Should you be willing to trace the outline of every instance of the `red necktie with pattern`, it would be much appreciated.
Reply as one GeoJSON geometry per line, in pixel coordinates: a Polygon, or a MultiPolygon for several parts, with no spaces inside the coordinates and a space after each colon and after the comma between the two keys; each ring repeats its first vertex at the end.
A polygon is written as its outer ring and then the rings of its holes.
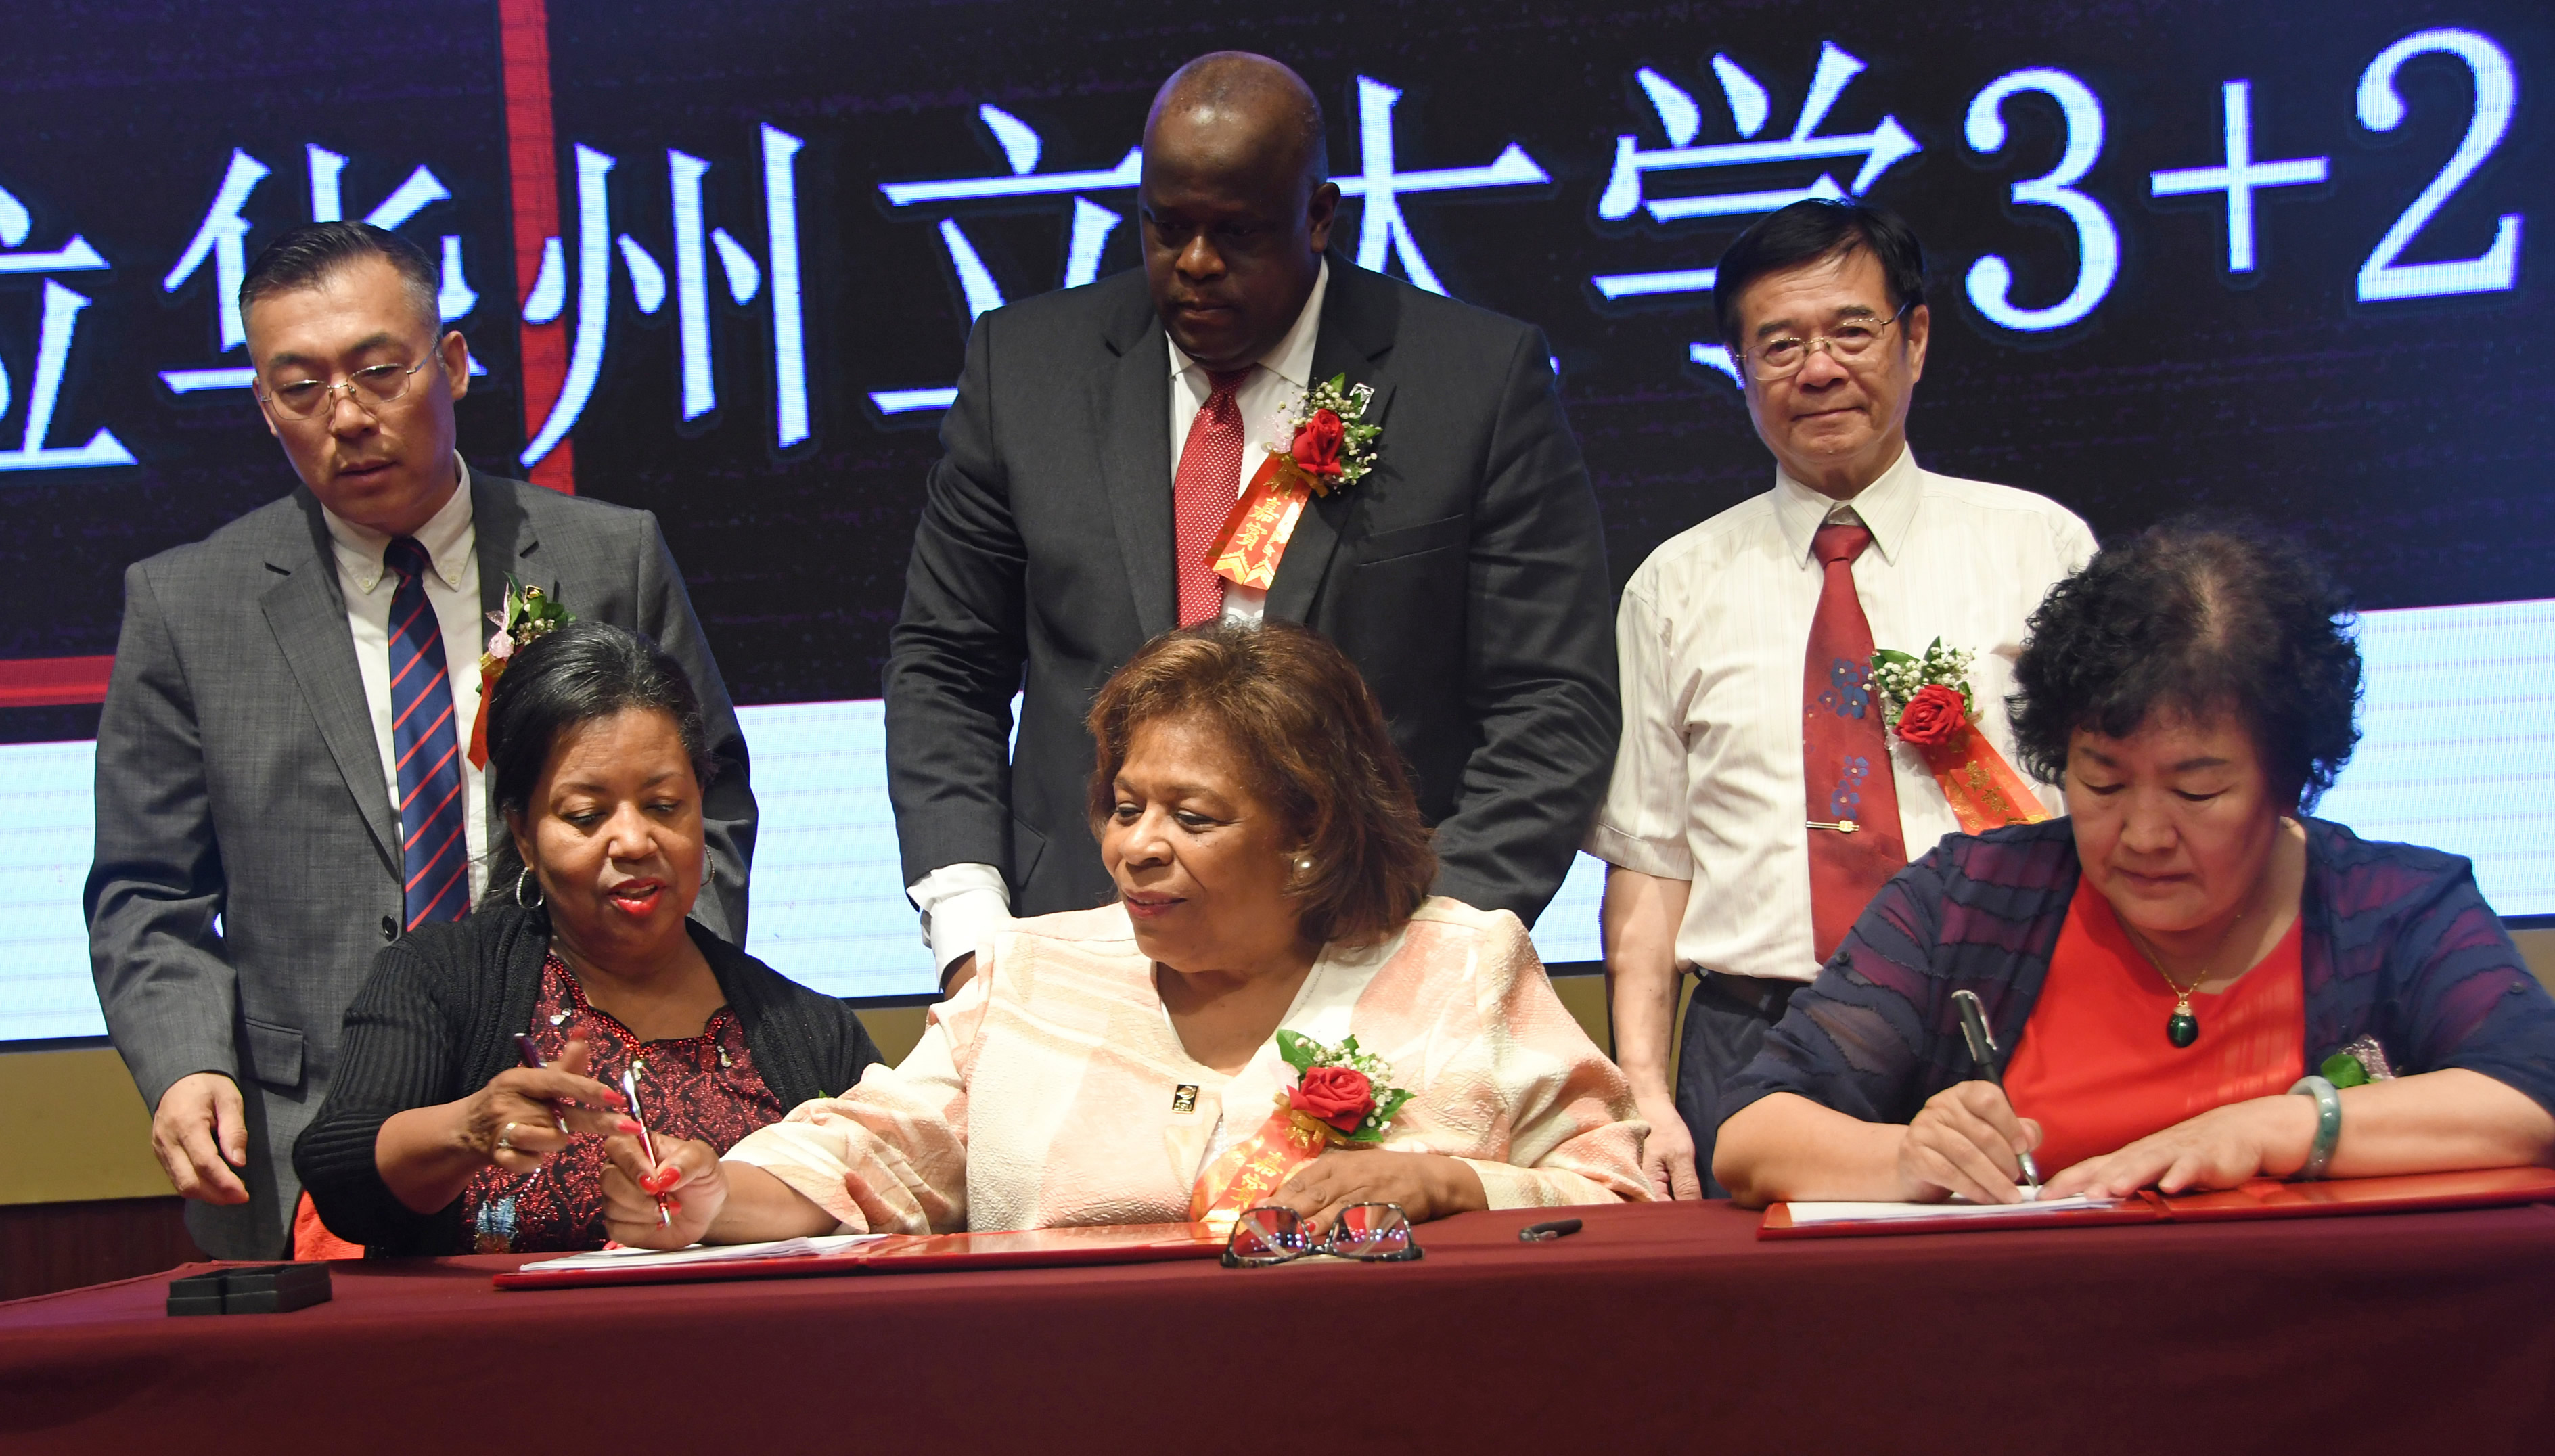
{"type": "Polygon", "coordinates": [[[1803,747],[1808,828],[1808,855],[1815,952],[1824,964],[1880,888],[1907,863],[1882,712],[1866,686],[1875,644],[1851,574],[1851,565],[1873,540],[1866,526],[1842,523],[1822,525],[1814,537],[1812,552],[1823,568],[1823,586],[1809,635],[1804,671],[1803,747]]]}
{"type": "Polygon", "coordinates": [[[1215,619],[1222,612],[1225,580],[1211,569],[1207,556],[1238,499],[1246,436],[1235,394],[1251,372],[1249,368],[1231,373],[1209,373],[1210,395],[1193,420],[1182,450],[1174,482],[1175,538],[1179,626],[1186,627],[1215,619]]]}

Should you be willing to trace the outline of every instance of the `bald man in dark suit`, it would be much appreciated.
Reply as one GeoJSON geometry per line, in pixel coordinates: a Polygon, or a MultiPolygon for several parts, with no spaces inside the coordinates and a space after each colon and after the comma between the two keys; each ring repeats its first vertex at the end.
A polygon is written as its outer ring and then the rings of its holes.
{"type": "Polygon", "coordinates": [[[1214,617],[1300,621],[1337,642],[1367,677],[1412,770],[1441,863],[1437,893],[1533,920],[1563,879],[1611,767],[1619,720],[1609,582],[1594,496],[1559,403],[1540,331],[1358,268],[1327,252],[1334,211],[1317,102],[1278,62],[1227,52],[1190,62],[1163,86],[1147,121],[1141,200],[1145,269],[987,313],[977,324],[928,489],[886,674],[889,771],[907,877],[938,965],[957,975],[999,917],[1090,907],[1114,897],[1087,822],[1085,788],[1095,753],[1082,719],[1099,684],[1153,635],[1214,617]],[[1265,593],[1206,575],[1203,549],[1262,456],[1271,415],[1334,375],[1373,391],[1364,421],[1381,426],[1372,474],[1308,503],[1265,593]],[[1024,695],[1016,752],[1006,747],[1013,694],[1024,695]]]}

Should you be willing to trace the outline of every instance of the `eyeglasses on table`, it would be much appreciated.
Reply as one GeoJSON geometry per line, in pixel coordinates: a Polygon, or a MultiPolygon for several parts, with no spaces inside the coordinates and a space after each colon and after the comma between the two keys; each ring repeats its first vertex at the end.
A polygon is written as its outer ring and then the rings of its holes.
{"type": "Polygon", "coordinates": [[[1406,1214],[1398,1204],[1373,1202],[1347,1206],[1327,1232],[1316,1238],[1293,1209],[1273,1205],[1257,1206],[1239,1215],[1220,1261],[1225,1268],[1267,1267],[1319,1255],[1376,1263],[1416,1261],[1422,1257],[1406,1214]]]}

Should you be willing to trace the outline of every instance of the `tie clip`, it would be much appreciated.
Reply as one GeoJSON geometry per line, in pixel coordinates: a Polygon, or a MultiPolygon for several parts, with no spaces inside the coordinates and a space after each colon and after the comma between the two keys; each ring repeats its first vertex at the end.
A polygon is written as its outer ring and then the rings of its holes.
{"type": "Polygon", "coordinates": [[[1847,834],[1857,833],[1861,827],[1857,822],[1851,819],[1843,819],[1835,822],[1817,821],[1806,821],[1806,827],[1810,829],[1825,829],[1847,834]]]}

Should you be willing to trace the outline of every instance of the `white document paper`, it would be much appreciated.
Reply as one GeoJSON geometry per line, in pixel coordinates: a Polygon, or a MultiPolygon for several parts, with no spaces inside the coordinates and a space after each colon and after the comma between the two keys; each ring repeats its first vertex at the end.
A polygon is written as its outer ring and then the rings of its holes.
{"type": "Polygon", "coordinates": [[[2107,1196],[2082,1195],[2052,1199],[2038,1199],[2037,1190],[2025,1188],[2022,1201],[2014,1204],[1977,1204],[1961,1201],[1920,1203],[1908,1202],[1790,1202],[1788,1206],[1793,1226],[1845,1222],[1946,1218],[1988,1220],[2036,1213],[2115,1207],[2121,1201],[2107,1196]]]}
{"type": "Polygon", "coordinates": [[[599,1268],[643,1268],[711,1263],[756,1259],[828,1255],[887,1236],[876,1234],[852,1234],[723,1246],[695,1245],[676,1251],[654,1251],[622,1246],[587,1252],[524,1265],[524,1270],[575,1270],[599,1268]]]}

